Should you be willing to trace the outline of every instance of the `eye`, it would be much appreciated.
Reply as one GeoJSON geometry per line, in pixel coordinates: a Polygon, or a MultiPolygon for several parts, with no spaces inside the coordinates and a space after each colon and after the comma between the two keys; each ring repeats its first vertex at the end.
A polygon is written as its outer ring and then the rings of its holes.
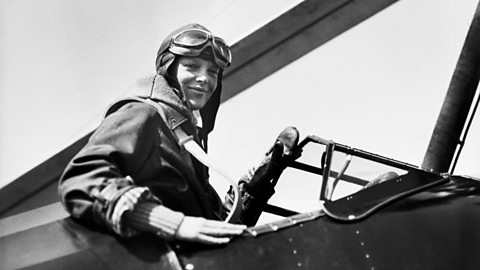
{"type": "Polygon", "coordinates": [[[182,64],[187,68],[190,69],[194,69],[198,68],[198,64],[197,64],[193,62],[188,62],[190,63],[186,63],[182,64]]]}

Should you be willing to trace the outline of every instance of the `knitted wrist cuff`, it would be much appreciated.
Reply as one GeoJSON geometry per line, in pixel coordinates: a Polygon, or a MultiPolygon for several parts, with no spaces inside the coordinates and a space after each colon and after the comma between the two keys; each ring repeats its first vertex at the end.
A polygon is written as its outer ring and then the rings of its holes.
{"type": "Polygon", "coordinates": [[[115,202],[114,206],[107,210],[106,218],[108,223],[115,232],[120,235],[128,238],[138,233],[127,226],[123,226],[123,214],[130,211],[134,209],[137,204],[141,201],[149,200],[156,201],[157,200],[146,187],[136,187],[128,186],[125,187],[126,191],[121,193],[116,200],[114,196],[111,200],[115,202]]]}
{"type": "Polygon", "coordinates": [[[125,225],[134,229],[147,232],[152,232],[166,239],[172,239],[174,236],[184,218],[184,213],[173,211],[162,205],[152,202],[142,202],[137,204],[133,210],[126,213],[124,219],[125,225]]]}

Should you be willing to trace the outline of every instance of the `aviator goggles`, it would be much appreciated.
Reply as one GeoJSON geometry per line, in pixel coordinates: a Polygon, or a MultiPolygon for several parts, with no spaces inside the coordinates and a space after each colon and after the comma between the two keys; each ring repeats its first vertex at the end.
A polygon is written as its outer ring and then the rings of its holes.
{"type": "Polygon", "coordinates": [[[170,44],[169,51],[176,54],[187,56],[199,56],[206,47],[211,46],[212,48],[215,63],[222,69],[224,69],[230,65],[232,58],[230,48],[223,39],[215,36],[211,33],[200,29],[189,29],[179,33],[173,37],[170,44]]]}

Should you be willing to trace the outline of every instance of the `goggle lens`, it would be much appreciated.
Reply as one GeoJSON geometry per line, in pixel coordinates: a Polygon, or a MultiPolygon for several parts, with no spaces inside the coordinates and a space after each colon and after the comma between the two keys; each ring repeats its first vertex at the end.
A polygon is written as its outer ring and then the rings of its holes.
{"type": "Polygon", "coordinates": [[[208,40],[208,33],[202,31],[194,30],[186,30],[175,37],[174,42],[174,44],[178,45],[187,46],[199,46],[205,44],[208,40]]]}
{"type": "Polygon", "coordinates": [[[183,31],[173,38],[173,41],[171,46],[171,50],[175,50],[173,46],[177,46],[189,49],[189,53],[193,55],[201,52],[207,46],[209,41],[211,40],[211,44],[214,50],[215,60],[219,66],[223,69],[227,67],[231,62],[232,57],[231,52],[228,46],[223,39],[214,36],[208,32],[202,30],[196,29],[192,29],[183,31]]]}
{"type": "Polygon", "coordinates": [[[213,44],[215,49],[220,55],[222,57],[229,63],[230,63],[232,58],[230,49],[223,39],[216,37],[215,36],[213,44]]]}

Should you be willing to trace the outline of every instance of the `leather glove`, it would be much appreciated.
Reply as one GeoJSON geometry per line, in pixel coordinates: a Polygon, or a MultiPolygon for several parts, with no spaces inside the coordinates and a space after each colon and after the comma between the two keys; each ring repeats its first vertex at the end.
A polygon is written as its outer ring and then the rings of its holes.
{"type": "Polygon", "coordinates": [[[280,133],[272,147],[265,158],[260,164],[258,168],[254,170],[253,175],[250,179],[245,181],[244,187],[249,194],[258,199],[265,197],[268,199],[274,192],[273,188],[284,169],[287,167],[288,163],[296,159],[301,156],[301,149],[297,147],[299,139],[299,131],[294,127],[287,127],[280,133]]]}

